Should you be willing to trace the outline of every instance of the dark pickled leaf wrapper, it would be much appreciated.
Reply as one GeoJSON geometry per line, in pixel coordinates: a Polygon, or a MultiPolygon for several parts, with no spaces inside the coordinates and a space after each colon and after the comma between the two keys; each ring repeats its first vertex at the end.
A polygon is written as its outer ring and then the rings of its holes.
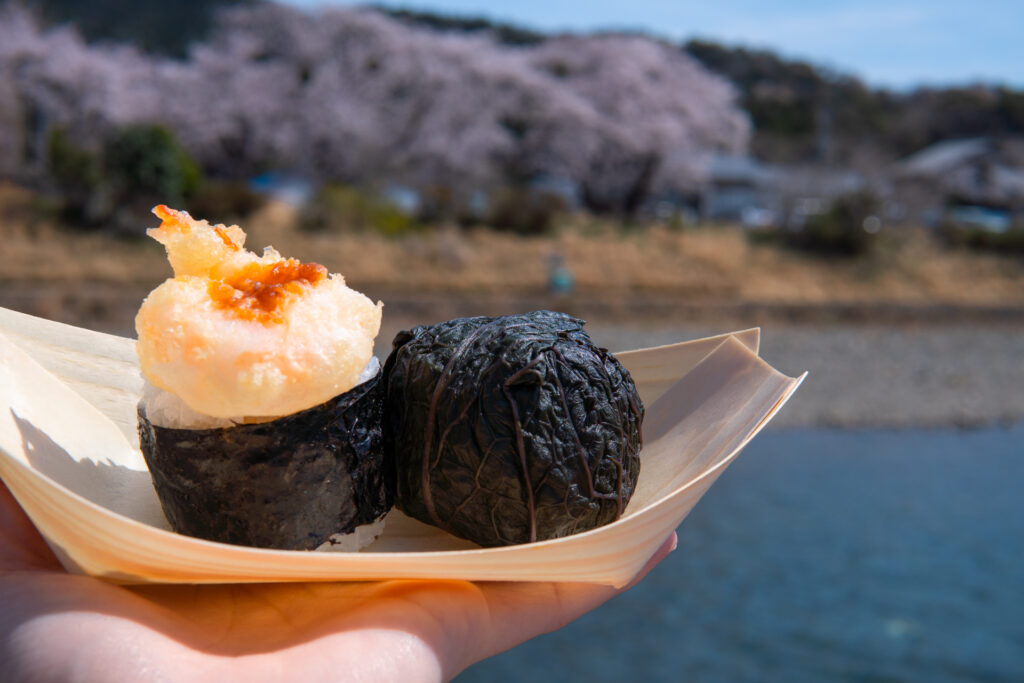
{"type": "Polygon", "coordinates": [[[562,313],[538,311],[522,315],[458,319],[399,333],[386,364],[385,449],[395,462],[397,473],[396,505],[406,514],[484,546],[509,545],[566,536],[609,523],[621,515],[634,490],[639,472],[643,407],[630,375],[610,353],[594,345],[584,330],[582,321],[562,313]]]}
{"type": "Polygon", "coordinates": [[[172,528],[179,533],[220,542],[279,549],[314,549],[336,533],[349,533],[357,526],[377,520],[393,506],[394,472],[383,452],[381,424],[383,401],[383,385],[381,374],[318,406],[268,422],[217,429],[172,429],[150,424],[141,405],[139,411],[140,444],[163,509],[172,528]]]}

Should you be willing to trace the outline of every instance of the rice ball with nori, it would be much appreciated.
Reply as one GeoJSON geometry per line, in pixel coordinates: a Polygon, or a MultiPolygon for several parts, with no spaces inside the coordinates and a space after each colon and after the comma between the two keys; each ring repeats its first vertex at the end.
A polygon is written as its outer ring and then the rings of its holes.
{"type": "Polygon", "coordinates": [[[324,266],[284,257],[269,246],[259,255],[245,248],[246,233],[237,226],[212,225],[160,204],[154,211],[162,223],[146,233],[164,245],[174,273],[147,296],[136,317],[137,355],[147,386],[138,408],[140,444],[167,520],[174,531],[215,541],[281,549],[357,549],[377,536],[393,500],[393,471],[381,448],[383,392],[380,363],[372,356],[374,339],[380,327],[381,305],[347,286],[341,274],[330,274],[324,266]]]}
{"type": "Polygon", "coordinates": [[[510,545],[566,536],[606,524],[620,517],[634,490],[639,472],[643,406],[629,373],[609,352],[594,345],[583,328],[583,322],[564,313],[538,311],[514,316],[462,318],[398,333],[385,366],[385,452],[394,460],[397,472],[396,506],[410,516],[483,546],[510,545]]]}

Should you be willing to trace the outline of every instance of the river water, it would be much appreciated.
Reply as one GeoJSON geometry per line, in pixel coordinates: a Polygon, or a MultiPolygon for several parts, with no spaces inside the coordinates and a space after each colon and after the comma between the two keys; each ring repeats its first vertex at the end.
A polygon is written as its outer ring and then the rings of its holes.
{"type": "Polygon", "coordinates": [[[835,681],[882,682],[1024,681],[1024,425],[967,431],[912,431],[770,430],[757,436],[679,528],[679,547],[639,585],[571,625],[469,668],[456,681],[686,681],[709,682],[777,681],[835,681]]]}

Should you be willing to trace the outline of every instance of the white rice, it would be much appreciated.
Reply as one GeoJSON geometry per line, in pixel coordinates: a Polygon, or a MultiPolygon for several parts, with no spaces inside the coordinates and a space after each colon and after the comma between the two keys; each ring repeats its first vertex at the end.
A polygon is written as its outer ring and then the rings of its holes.
{"type": "Polygon", "coordinates": [[[366,547],[375,541],[383,532],[385,524],[385,518],[383,516],[371,523],[358,526],[351,532],[347,534],[335,534],[314,550],[320,552],[356,552],[366,547]]]}
{"type": "MultiPolygon", "coordinates": [[[[179,429],[207,429],[231,427],[244,422],[260,421],[242,416],[227,418],[212,417],[194,410],[176,395],[153,386],[147,379],[144,383],[140,404],[151,424],[161,427],[179,429]]],[[[377,375],[381,366],[378,357],[372,356],[359,376],[356,387],[377,375]]],[[[277,418],[269,417],[266,421],[277,418]]]]}

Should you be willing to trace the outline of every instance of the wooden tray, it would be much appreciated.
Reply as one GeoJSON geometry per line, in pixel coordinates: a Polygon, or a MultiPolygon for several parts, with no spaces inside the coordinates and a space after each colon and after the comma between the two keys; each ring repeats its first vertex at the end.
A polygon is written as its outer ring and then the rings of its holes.
{"type": "Polygon", "coordinates": [[[335,553],[267,550],[209,542],[169,531],[137,445],[135,410],[141,384],[132,340],[98,333],[0,309],[0,476],[68,570],[122,583],[201,583],[366,580],[402,578],[588,582],[618,585],[628,582],[748,442],[773,417],[804,379],[783,376],[757,356],[759,333],[756,329],[660,347],[616,354],[632,374],[647,407],[641,472],[637,489],[623,517],[615,523],[571,537],[517,546],[482,549],[393,511],[382,536],[362,553],[335,553]]]}

